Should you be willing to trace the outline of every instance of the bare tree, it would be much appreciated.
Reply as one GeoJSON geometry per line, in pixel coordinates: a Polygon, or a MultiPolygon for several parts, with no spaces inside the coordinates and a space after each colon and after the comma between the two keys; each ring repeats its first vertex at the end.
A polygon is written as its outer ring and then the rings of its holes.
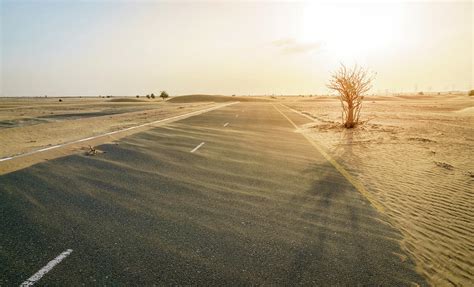
{"type": "Polygon", "coordinates": [[[347,128],[354,128],[359,122],[360,113],[365,93],[369,91],[372,87],[372,82],[374,79],[374,75],[369,75],[367,70],[355,65],[354,68],[347,68],[342,63],[341,66],[337,71],[333,73],[327,87],[330,89],[338,92],[342,108],[342,119],[343,125],[347,128]]]}

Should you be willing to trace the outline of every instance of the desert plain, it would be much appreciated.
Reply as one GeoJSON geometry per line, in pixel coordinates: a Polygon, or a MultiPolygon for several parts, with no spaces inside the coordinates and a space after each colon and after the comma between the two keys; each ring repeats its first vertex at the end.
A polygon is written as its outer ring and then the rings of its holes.
{"type": "Polygon", "coordinates": [[[94,98],[0,98],[0,205],[2,212],[0,257],[10,268],[0,268],[0,285],[19,284],[56,253],[62,243],[82,245],[76,252],[84,252],[83,259],[73,259],[43,279],[44,284],[73,283],[75,278],[88,278],[90,284],[150,283],[153,278],[165,283],[318,284],[337,284],[361,283],[409,285],[468,286],[474,281],[473,237],[474,223],[474,97],[460,92],[444,93],[365,96],[360,125],[351,130],[341,126],[340,102],[336,96],[217,96],[195,95],[152,100],[132,97],[94,98]],[[36,261],[27,258],[39,250],[48,250],[36,261]],[[91,148],[97,149],[98,154],[86,155],[91,148]],[[80,268],[73,276],[67,268],[80,268]],[[146,247],[155,247],[147,256],[146,247]]]}

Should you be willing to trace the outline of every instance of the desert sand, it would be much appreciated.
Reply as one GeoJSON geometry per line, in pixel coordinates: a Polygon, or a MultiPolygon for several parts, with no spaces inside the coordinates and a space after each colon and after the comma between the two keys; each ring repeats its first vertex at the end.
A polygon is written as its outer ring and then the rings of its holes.
{"type": "MultiPolygon", "coordinates": [[[[109,132],[116,131],[158,120],[188,113],[214,105],[214,102],[173,103],[173,101],[149,100],[130,98],[82,98],[61,98],[61,103],[58,98],[0,98],[0,158],[4,158],[23,154],[43,148],[103,134],[109,132]]],[[[147,128],[141,128],[101,139],[86,142],[65,148],[60,151],[53,151],[39,155],[31,156],[20,161],[13,161],[5,162],[0,168],[0,174],[13,171],[42,161],[84,150],[91,144],[95,145],[115,140],[135,132],[141,131],[147,128]]]]}
{"type": "Polygon", "coordinates": [[[326,147],[329,152],[365,185],[374,200],[383,207],[391,222],[403,235],[402,246],[416,261],[418,270],[435,286],[468,286],[474,282],[473,256],[474,202],[474,98],[463,94],[435,94],[431,95],[366,96],[362,112],[362,125],[350,131],[341,127],[340,103],[337,98],[320,96],[310,97],[284,98],[283,104],[312,118],[315,122],[301,128],[301,132],[306,133],[326,147]]]}
{"type": "MultiPolygon", "coordinates": [[[[270,101],[265,97],[223,97],[208,95],[186,95],[165,100],[128,97],[116,97],[110,98],[102,97],[24,98],[0,98],[0,159],[23,154],[56,145],[70,143],[78,140],[124,129],[135,126],[192,112],[235,101],[251,102],[270,101]]],[[[63,148],[18,160],[6,162],[0,165],[0,174],[2,174],[23,168],[39,162],[87,150],[90,145],[97,145],[117,140],[123,137],[150,128],[144,127],[78,144],[70,145],[63,148]]]]}
{"type": "MultiPolygon", "coordinates": [[[[474,227],[474,196],[473,192],[474,174],[474,97],[460,94],[379,96],[367,96],[362,111],[362,124],[354,129],[343,129],[340,122],[340,104],[336,97],[330,96],[295,97],[217,97],[209,96],[179,97],[166,101],[137,101],[128,99],[65,99],[62,103],[55,99],[3,99],[0,103],[0,157],[16,155],[36,149],[127,127],[158,119],[209,107],[221,102],[240,101],[264,101],[279,107],[287,113],[298,112],[312,121],[302,125],[296,131],[305,134],[321,144],[330,154],[364,185],[369,193],[370,200],[381,207],[390,224],[402,234],[400,241],[402,248],[412,259],[401,256],[401,260],[413,260],[419,273],[423,275],[431,285],[440,286],[450,285],[469,286],[474,280],[472,249],[474,242],[472,234],[474,227]]],[[[43,161],[45,156],[10,166],[2,164],[1,172],[6,173],[43,161]]],[[[83,145],[47,155],[47,158],[61,157],[73,153],[83,152],[89,143],[85,141],[83,145]]],[[[117,136],[94,141],[93,145],[111,142],[121,137],[117,136]]]]}
{"type": "Polygon", "coordinates": [[[232,105],[124,137],[115,143],[97,146],[104,153],[93,156],[79,154],[58,158],[0,176],[0,209],[5,215],[0,224],[4,236],[0,237],[0,275],[0,284],[17,286],[59,251],[73,249],[73,253],[51,272],[42,278],[39,284],[48,286],[81,284],[96,286],[210,285],[333,286],[426,286],[426,280],[415,271],[413,261],[400,247],[401,236],[353,185],[324,158],[306,138],[295,132],[292,122],[298,125],[309,123],[309,119],[289,110],[280,112],[274,103],[246,103],[232,105]]]}

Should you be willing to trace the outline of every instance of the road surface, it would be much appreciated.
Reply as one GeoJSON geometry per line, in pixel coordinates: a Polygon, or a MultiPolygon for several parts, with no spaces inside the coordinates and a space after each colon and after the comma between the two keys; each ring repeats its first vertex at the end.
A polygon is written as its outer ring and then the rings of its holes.
{"type": "Polygon", "coordinates": [[[290,121],[298,126],[310,120],[281,106],[268,103],[238,103],[123,138],[119,142],[100,146],[105,153],[93,157],[73,155],[38,164],[0,177],[0,286],[17,286],[23,283],[40,286],[225,285],[318,285],[327,286],[380,285],[403,286],[413,284],[426,285],[424,279],[417,274],[413,263],[399,245],[400,235],[361,193],[298,132],[290,121]]]}

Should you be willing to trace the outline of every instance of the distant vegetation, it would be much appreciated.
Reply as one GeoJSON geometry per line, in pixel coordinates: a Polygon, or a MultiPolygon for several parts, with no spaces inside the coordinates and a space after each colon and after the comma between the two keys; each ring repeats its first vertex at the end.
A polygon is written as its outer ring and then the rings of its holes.
{"type": "Polygon", "coordinates": [[[330,89],[338,92],[342,108],[342,121],[345,128],[354,128],[359,123],[360,113],[362,107],[362,103],[364,98],[364,94],[370,90],[372,86],[373,76],[369,76],[367,71],[361,67],[355,66],[352,68],[347,68],[342,64],[338,71],[333,73],[327,86],[330,89]]]}
{"type": "Polygon", "coordinates": [[[470,90],[468,94],[470,96],[474,96],[474,90],[470,90]]]}
{"type": "MultiPolygon", "coordinates": [[[[156,97],[154,93],[150,93],[152,94],[147,94],[145,97],[148,99],[155,99],[156,97]]],[[[136,98],[139,98],[140,96],[141,95],[136,95],[136,98]]]]}
{"type": "Polygon", "coordinates": [[[169,97],[168,93],[165,91],[161,91],[160,96],[163,100],[164,100],[169,97]]]}

